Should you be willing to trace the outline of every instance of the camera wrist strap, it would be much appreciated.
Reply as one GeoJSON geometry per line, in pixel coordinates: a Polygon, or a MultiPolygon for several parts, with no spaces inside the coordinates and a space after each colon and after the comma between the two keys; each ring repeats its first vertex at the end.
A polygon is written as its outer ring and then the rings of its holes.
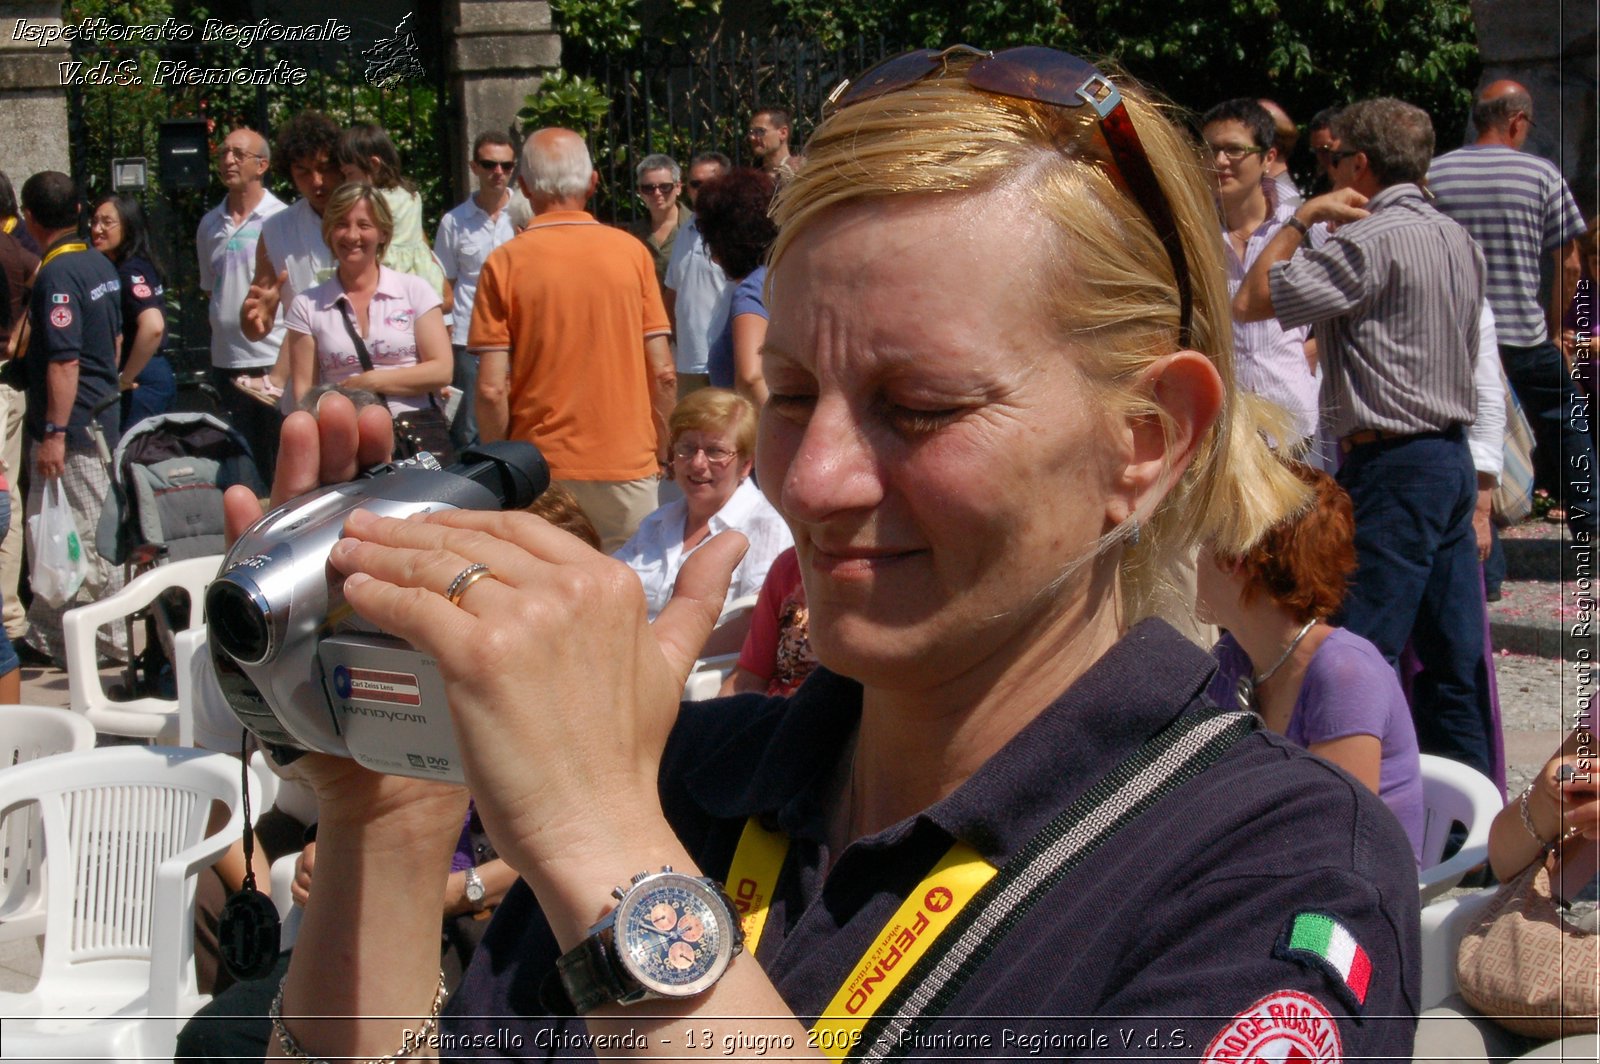
{"type": "MultiPolygon", "coordinates": [[[[1028,909],[1088,856],[1176,788],[1202,772],[1259,725],[1254,714],[1218,711],[1183,715],[1150,738],[1047,825],[999,870],[961,842],[952,847],[910,894],[854,967],[812,1028],[814,1045],[833,1060],[878,1061],[898,1058],[913,1041],[909,1036],[941,1013],[1028,909]]],[[[786,837],[766,830],[754,816],[743,830],[727,879],[728,891],[741,911],[747,951],[755,956],[789,844],[786,837]]]]}

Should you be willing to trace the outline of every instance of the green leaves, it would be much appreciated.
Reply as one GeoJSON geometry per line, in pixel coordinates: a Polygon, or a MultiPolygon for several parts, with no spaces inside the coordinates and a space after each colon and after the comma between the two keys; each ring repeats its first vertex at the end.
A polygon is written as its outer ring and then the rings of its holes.
{"type": "Polygon", "coordinates": [[[603,122],[610,108],[610,99],[593,81],[562,71],[556,71],[545,77],[537,90],[527,95],[517,116],[525,132],[549,126],[561,126],[581,132],[591,130],[603,122]]]}

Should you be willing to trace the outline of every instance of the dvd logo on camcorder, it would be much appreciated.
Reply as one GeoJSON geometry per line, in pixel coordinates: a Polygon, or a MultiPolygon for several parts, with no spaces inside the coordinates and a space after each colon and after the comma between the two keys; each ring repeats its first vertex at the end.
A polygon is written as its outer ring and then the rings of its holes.
{"type": "Polygon", "coordinates": [[[223,692],[238,719],[283,759],[303,750],[349,757],[378,772],[460,781],[455,744],[442,682],[434,661],[402,640],[375,630],[355,615],[342,598],[342,580],[327,560],[350,512],[359,508],[390,518],[455,509],[506,510],[527,508],[549,484],[549,472],[536,447],[510,440],[465,450],[457,464],[442,470],[429,454],[381,468],[357,481],[320,490],[290,501],[262,518],[234,544],[206,596],[210,646],[223,692]]]}

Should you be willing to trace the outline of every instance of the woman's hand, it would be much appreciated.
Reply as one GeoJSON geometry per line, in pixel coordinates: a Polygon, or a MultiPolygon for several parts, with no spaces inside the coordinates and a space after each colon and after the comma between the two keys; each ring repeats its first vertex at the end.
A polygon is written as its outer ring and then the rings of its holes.
{"type": "Polygon", "coordinates": [[[653,626],[647,622],[643,590],[631,570],[529,514],[452,511],[412,521],[353,514],[331,561],[346,574],[345,597],[362,617],[435,657],[446,684],[466,778],[497,851],[525,876],[554,865],[614,859],[645,824],[653,830],[662,823],[656,787],[660,754],[676,716],[685,678],[721,609],[731,573],[747,545],[741,535],[718,536],[686,561],[674,597],[653,626]],[[490,571],[450,602],[443,593],[462,571],[476,562],[490,571]]]}

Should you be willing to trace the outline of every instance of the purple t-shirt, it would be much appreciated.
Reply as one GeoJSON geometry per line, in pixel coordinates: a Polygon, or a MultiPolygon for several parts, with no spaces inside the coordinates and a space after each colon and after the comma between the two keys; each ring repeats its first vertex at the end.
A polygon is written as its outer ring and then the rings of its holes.
{"type": "MultiPolygon", "coordinates": [[[[1306,672],[1284,737],[1304,747],[1355,735],[1370,735],[1381,740],[1379,796],[1401,822],[1419,862],[1425,817],[1418,744],[1410,711],[1395,671],[1370,641],[1346,630],[1335,627],[1318,648],[1306,672]]],[[[1236,687],[1240,678],[1252,670],[1251,661],[1231,635],[1225,634],[1212,650],[1220,666],[1207,692],[1218,705],[1231,709],[1237,705],[1236,687]]]]}
{"type": "Polygon", "coordinates": [[[717,337],[712,341],[708,353],[707,368],[709,383],[715,387],[733,389],[736,381],[732,329],[733,320],[743,314],[755,314],[765,319],[769,317],[764,304],[763,293],[767,267],[762,265],[737,284],[732,295],[728,314],[717,337]]]}

